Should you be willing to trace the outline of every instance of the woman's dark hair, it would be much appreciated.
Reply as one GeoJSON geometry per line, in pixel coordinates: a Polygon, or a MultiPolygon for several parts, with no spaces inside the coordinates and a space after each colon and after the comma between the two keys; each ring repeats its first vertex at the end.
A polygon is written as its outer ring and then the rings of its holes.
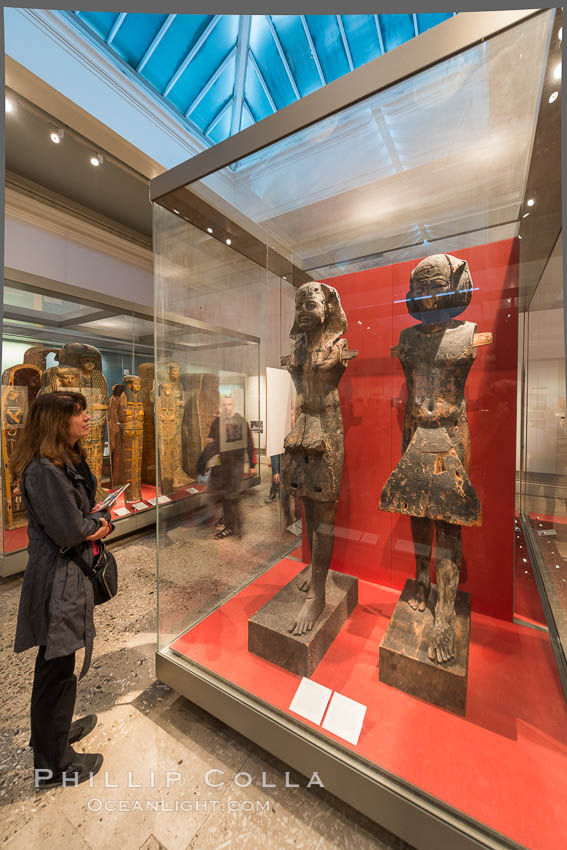
{"type": "Polygon", "coordinates": [[[39,395],[30,406],[22,432],[10,462],[11,473],[16,480],[20,478],[28,465],[34,459],[47,457],[56,465],[63,466],[68,459],[75,463],[85,458],[85,452],[79,440],[72,449],[67,443],[70,417],[86,409],[87,403],[84,395],[74,392],[53,392],[39,395]]]}

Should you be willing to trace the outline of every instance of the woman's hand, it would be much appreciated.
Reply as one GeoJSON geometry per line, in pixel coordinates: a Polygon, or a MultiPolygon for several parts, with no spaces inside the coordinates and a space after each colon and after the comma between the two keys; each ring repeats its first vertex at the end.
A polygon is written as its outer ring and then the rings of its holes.
{"type": "Polygon", "coordinates": [[[105,538],[112,530],[108,522],[104,518],[100,518],[101,526],[97,529],[98,530],[84,539],[91,541],[96,541],[105,538]]]}

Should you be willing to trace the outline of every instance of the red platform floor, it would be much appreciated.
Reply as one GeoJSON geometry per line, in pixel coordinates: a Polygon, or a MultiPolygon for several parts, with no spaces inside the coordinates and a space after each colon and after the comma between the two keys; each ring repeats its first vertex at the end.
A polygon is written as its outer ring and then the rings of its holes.
{"type": "MultiPolygon", "coordinates": [[[[567,792],[567,711],[547,632],[484,616],[472,614],[467,714],[464,719],[381,683],[378,678],[378,648],[397,601],[398,592],[359,579],[359,604],[313,674],[312,679],[368,706],[358,746],[354,747],[319,729],[320,733],[342,743],[345,747],[532,850],[554,850],[565,845],[565,819],[567,792]]],[[[288,707],[301,679],[247,651],[247,619],[303,568],[303,563],[285,558],[172,644],[172,649],[293,717],[288,707]]]]}

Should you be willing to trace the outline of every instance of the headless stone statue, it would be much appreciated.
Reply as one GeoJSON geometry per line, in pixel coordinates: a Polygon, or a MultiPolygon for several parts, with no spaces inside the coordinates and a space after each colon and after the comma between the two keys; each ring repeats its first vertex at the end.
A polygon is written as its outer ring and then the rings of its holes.
{"type": "Polygon", "coordinates": [[[476,324],[454,319],[471,303],[472,283],[467,263],[450,255],[435,255],[422,260],[412,273],[406,301],[409,313],[421,323],[404,329],[392,354],[400,359],[406,379],[407,392],[402,441],[402,457],[383,488],[380,504],[382,510],[410,515],[416,562],[416,593],[409,600],[409,606],[420,612],[425,611],[431,587],[430,566],[434,535],[438,596],[435,609],[433,635],[428,651],[429,659],[444,664],[454,658],[455,616],[455,600],[462,561],[461,526],[476,526],[482,523],[480,502],[468,476],[470,464],[470,438],[464,387],[478,346],[491,342],[491,334],[476,334],[476,324]]]}
{"type": "Polygon", "coordinates": [[[57,355],[58,349],[48,346],[40,345],[36,345],[27,349],[24,354],[24,364],[32,364],[38,367],[43,372],[45,373],[47,356],[52,353],[57,355]]]}
{"type": "Polygon", "coordinates": [[[135,501],[141,499],[141,470],[144,410],[143,405],[139,398],[141,387],[140,378],[136,375],[126,375],[123,380],[124,391],[119,399],[118,420],[119,424],[120,440],[121,483],[131,482],[125,493],[125,501],[135,501]]]}
{"type": "Polygon", "coordinates": [[[183,468],[191,476],[197,476],[197,462],[200,454],[206,444],[211,422],[218,413],[220,404],[219,389],[219,376],[213,373],[191,373],[183,375],[185,406],[182,427],[183,468]]]}
{"type": "Polygon", "coordinates": [[[296,635],[301,635],[312,629],[325,607],[325,587],[334,545],[334,524],[342,474],[344,447],[343,423],[339,400],[338,385],[349,359],[358,353],[347,351],[347,340],[339,338],[346,332],[347,322],[337,291],[324,283],[315,282],[304,284],[296,290],[295,321],[290,334],[293,341],[291,356],[282,359],[282,364],[287,366],[297,391],[295,424],[285,439],[281,470],[283,485],[289,493],[303,500],[307,532],[311,553],[310,572],[298,587],[308,593],[305,602],[290,624],[288,631],[296,635]]]}
{"type": "Polygon", "coordinates": [[[104,498],[105,492],[101,485],[106,415],[108,404],[108,392],[106,380],[102,372],[102,356],[100,351],[93,346],[83,343],[68,343],[61,348],[58,354],[59,365],[74,367],[79,370],[80,392],[85,396],[87,403],[87,410],[91,418],[89,434],[83,442],[87,457],[87,461],[91,470],[98,480],[97,498],[104,498]]]}

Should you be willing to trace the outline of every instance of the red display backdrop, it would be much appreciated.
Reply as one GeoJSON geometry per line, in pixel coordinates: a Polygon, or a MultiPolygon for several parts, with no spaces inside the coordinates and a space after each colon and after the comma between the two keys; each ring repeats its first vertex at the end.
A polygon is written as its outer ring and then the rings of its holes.
{"type": "MultiPolygon", "coordinates": [[[[416,322],[408,313],[405,302],[410,273],[419,260],[408,262],[329,279],[329,283],[338,289],[348,320],[348,348],[358,349],[358,356],[351,361],[339,387],[345,432],[345,455],[341,493],[337,510],[335,548],[331,568],[383,585],[401,589],[407,578],[416,575],[409,518],[377,510],[382,487],[401,456],[401,434],[406,384],[399,359],[390,357],[390,347],[398,343],[400,331],[416,322]]],[[[479,496],[483,511],[483,526],[463,529],[463,566],[459,588],[470,592],[473,611],[510,620],[513,616],[514,549],[514,508],[516,433],[517,310],[517,240],[508,240],[454,252],[457,257],[468,260],[474,288],[471,304],[457,319],[476,322],[479,332],[493,332],[493,344],[480,347],[465,386],[471,435],[471,480],[479,496]]]]}

